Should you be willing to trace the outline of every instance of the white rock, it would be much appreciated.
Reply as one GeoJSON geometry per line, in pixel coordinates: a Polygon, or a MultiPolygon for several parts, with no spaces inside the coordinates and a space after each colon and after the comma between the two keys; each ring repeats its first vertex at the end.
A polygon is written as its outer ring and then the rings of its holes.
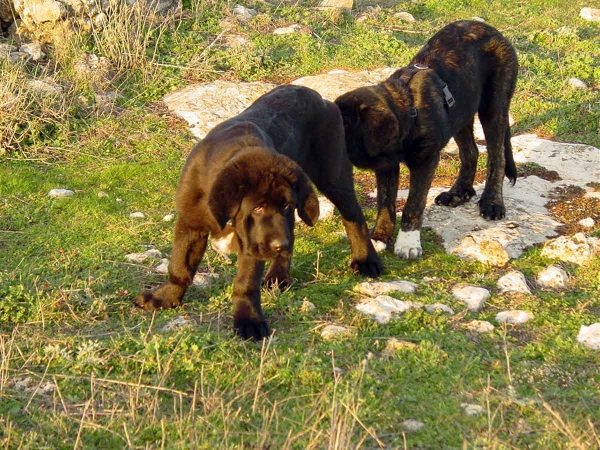
{"type": "Polygon", "coordinates": [[[174,217],[174,214],[169,214],[165,215],[162,219],[163,221],[168,222],[172,221],[174,217]]]}
{"type": "Polygon", "coordinates": [[[46,57],[45,53],[42,51],[41,46],[39,42],[32,42],[21,45],[18,51],[26,53],[30,56],[33,61],[38,61],[46,57]]]}
{"type": "Polygon", "coordinates": [[[474,320],[470,322],[465,324],[465,327],[470,331],[480,333],[488,333],[494,331],[495,327],[491,323],[487,321],[478,320],[474,320]]]}
{"type": "Polygon", "coordinates": [[[572,262],[579,265],[583,264],[592,258],[595,254],[600,253],[600,239],[592,237],[588,237],[583,233],[578,233],[572,236],[562,236],[556,239],[546,242],[540,256],[558,259],[564,262],[572,262]]]}
{"type": "Polygon", "coordinates": [[[600,9],[588,7],[586,7],[581,9],[580,13],[580,17],[581,17],[586,20],[591,21],[600,21],[600,9]]]}
{"type": "Polygon", "coordinates": [[[580,226],[587,228],[592,228],[595,226],[595,222],[593,218],[589,217],[584,219],[583,219],[578,222],[580,226]]]}
{"type": "Polygon", "coordinates": [[[158,259],[162,258],[162,253],[156,249],[152,248],[144,252],[134,253],[125,255],[125,257],[128,261],[136,263],[141,263],[148,259],[158,259]]]}
{"type": "Polygon", "coordinates": [[[444,304],[440,303],[434,303],[436,304],[426,305],[425,308],[428,312],[434,312],[440,310],[451,315],[455,315],[455,311],[450,307],[444,304]]]}
{"type": "Polygon", "coordinates": [[[356,305],[356,309],[367,315],[374,317],[379,323],[384,324],[388,322],[393,316],[401,314],[411,309],[421,308],[423,306],[421,303],[409,301],[402,301],[386,295],[379,295],[377,298],[365,299],[356,305]]]}
{"type": "Polygon", "coordinates": [[[588,347],[595,350],[600,350],[600,323],[595,323],[589,326],[582,325],[580,329],[579,333],[577,337],[577,341],[588,347]]]}
{"type": "Polygon", "coordinates": [[[371,239],[371,241],[375,250],[379,253],[386,250],[387,248],[387,244],[381,241],[379,241],[371,239]]]}
{"type": "Polygon", "coordinates": [[[329,340],[334,339],[340,336],[345,335],[349,332],[348,328],[342,326],[334,325],[326,325],[321,332],[321,335],[324,339],[329,340]]]}
{"type": "Polygon", "coordinates": [[[583,81],[577,78],[571,77],[573,78],[569,78],[568,82],[571,87],[575,89],[580,89],[585,90],[588,88],[587,84],[583,81]]]}
{"type": "Polygon", "coordinates": [[[214,280],[219,278],[219,274],[207,272],[197,272],[194,277],[192,283],[194,286],[205,287],[211,284],[214,280]]]}
{"type": "Polygon", "coordinates": [[[394,280],[396,281],[382,282],[363,282],[355,286],[353,290],[360,293],[374,297],[379,295],[388,294],[394,292],[400,292],[410,294],[416,293],[417,284],[413,282],[404,280],[394,280]]]}
{"type": "Polygon", "coordinates": [[[98,197],[101,198],[105,198],[109,197],[109,196],[106,192],[102,191],[99,191],[97,194],[98,197]]]}
{"type": "Polygon", "coordinates": [[[134,212],[129,215],[130,218],[145,218],[145,214],[142,212],[134,212]]]}
{"type": "Polygon", "coordinates": [[[195,322],[192,320],[183,316],[178,316],[167,323],[162,327],[162,331],[165,332],[172,331],[170,330],[181,328],[193,326],[195,322]]]}
{"type": "Polygon", "coordinates": [[[351,10],[353,6],[353,0],[322,0],[318,7],[320,9],[332,9],[347,10],[351,10]]]}
{"type": "Polygon", "coordinates": [[[485,412],[485,409],[479,405],[474,404],[462,403],[459,405],[464,409],[467,416],[471,416],[481,414],[485,412]]]}
{"type": "Polygon", "coordinates": [[[394,14],[394,17],[404,22],[415,22],[416,20],[413,15],[407,12],[403,11],[394,14]]]}
{"type": "Polygon", "coordinates": [[[452,290],[452,295],[458,300],[465,302],[469,311],[474,312],[480,311],[491,294],[487,289],[481,287],[466,285],[455,285],[452,290]]]}
{"type": "Polygon", "coordinates": [[[300,311],[305,312],[313,311],[317,308],[316,307],[313,303],[309,301],[307,297],[304,297],[302,303],[300,307],[300,311]]]}
{"type": "Polygon", "coordinates": [[[498,322],[514,324],[520,324],[525,323],[534,318],[534,316],[531,312],[527,311],[519,310],[502,311],[496,315],[496,319],[498,322]]]}
{"type": "Polygon", "coordinates": [[[301,33],[302,31],[302,27],[298,24],[293,24],[286,27],[282,27],[276,28],[273,32],[274,35],[282,35],[296,33],[301,33]]]}
{"type": "Polygon", "coordinates": [[[568,275],[566,271],[561,267],[556,265],[550,265],[545,269],[538,273],[536,277],[536,281],[538,285],[543,288],[560,289],[566,288],[568,281],[568,275]]]}
{"type": "Polygon", "coordinates": [[[497,282],[497,286],[503,293],[508,292],[515,292],[519,293],[532,294],[527,284],[526,278],[521,272],[517,271],[512,271],[501,277],[497,282]]]}
{"type": "Polygon", "coordinates": [[[155,272],[161,274],[168,274],[169,259],[163,258],[158,266],[155,267],[155,272]]]}
{"type": "MultiPolygon", "coordinates": [[[[319,206],[319,220],[325,220],[333,217],[335,207],[332,202],[322,196],[318,196],[319,206]]],[[[295,213],[295,221],[300,222],[303,220],[299,216],[297,210],[295,213]]]]}
{"type": "Polygon", "coordinates": [[[333,370],[334,376],[338,377],[344,374],[344,370],[342,368],[338,367],[333,367],[333,370]]]}
{"type": "Polygon", "coordinates": [[[46,97],[57,96],[63,93],[63,87],[55,83],[49,79],[34,79],[32,80],[28,80],[26,84],[29,89],[42,97],[46,97]]]}
{"type": "Polygon", "coordinates": [[[70,197],[75,195],[75,192],[71,190],[58,188],[57,189],[53,189],[49,191],[48,196],[52,198],[70,197]]]}
{"type": "Polygon", "coordinates": [[[425,424],[424,423],[414,419],[409,419],[400,423],[400,426],[403,431],[408,432],[417,432],[424,428],[425,424]]]}
{"type": "Polygon", "coordinates": [[[416,350],[420,348],[417,344],[408,341],[400,340],[394,338],[388,339],[385,349],[381,352],[385,356],[390,356],[394,354],[398,351],[403,349],[416,350]]]}
{"type": "Polygon", "coordinates": [[[485,19],[478,16],[474,16],[473,15],[472,20],[481,22],[485,22],[485,19]]]}
{"type": "Polygon", "coordinates": [[[257,11],[239,4],[237,4],[233,9],[233,13],[235,14],[237,18],[243,21],[247,21],[257,14],[257,11]]]}

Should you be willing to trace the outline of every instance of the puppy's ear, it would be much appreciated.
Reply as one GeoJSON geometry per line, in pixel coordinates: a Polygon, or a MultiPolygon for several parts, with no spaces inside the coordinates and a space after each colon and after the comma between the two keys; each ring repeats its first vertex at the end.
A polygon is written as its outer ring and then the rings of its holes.
{"type": "Polygon", "coordinates": [[[398,140],[400,133],[400,127],[397,118],[389,108],[385,105],[370,106],[362,103],[358,108],[359,115],[365,131],[365,142],[368,155],[372,157],[376,156],[381,153],[387,153],[395,150],[394,145],[398,140]]]}
{"type": "Polygon", "coordinates": [[[298,214],[303,221],[309,226],[313,226],[319,217],[320,212],[318,199],[310,181],[308,177],[303,170],[298,167],[296,171],[297,180],[296,184],[297,206],[298,214]]]}
{"type": "Polygon", "coordinates": [[[209,196],[208,203],[210,209],[220,228],[223,229],[226,225],[230,218],[234,217],[238,211],[242,201],[248,190],[249,181],[243,168],[238,163],[230,163],[221,171],[214,182],[209,196]]]}

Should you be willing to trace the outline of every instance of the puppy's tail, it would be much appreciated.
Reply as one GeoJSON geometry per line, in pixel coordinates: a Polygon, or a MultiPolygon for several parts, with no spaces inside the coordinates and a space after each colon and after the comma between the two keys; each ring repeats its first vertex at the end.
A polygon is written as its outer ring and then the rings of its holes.
{"type": "Polygon", "coordinates": [[[514,161],[511,142],[511,136],[510,127],[507,127],[505,135],[504,144],[505,168],[505,175],[510,181],[512,185],[515,185],[517,177],[517,170],[516,165],[514,161]]]}

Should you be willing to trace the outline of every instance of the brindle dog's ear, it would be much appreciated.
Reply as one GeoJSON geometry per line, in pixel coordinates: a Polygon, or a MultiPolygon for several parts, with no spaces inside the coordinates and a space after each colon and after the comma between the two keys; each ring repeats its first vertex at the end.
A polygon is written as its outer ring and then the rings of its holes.
{"type": "Polygon", "coordinates": [[[210,209],[218,224],[221,229],[225,227],[230,218],[234,217],[240,207],[242,201],[247,192],[247,179],[244,168],[235,163],[230,163],[221,171],[214,182],[209,196],[208,203],[210,209]]]}
{"type": "Polygon", "coordinates": [[[361,104],[358,109],[361,120],[366,133],[365,138],[366,147],[368,155],[372,157],[376,156],[381,153],[385,153],[396,150],[392,144],[398,140],[400,132],[399,122],[393,112],[385,105],[369,106],[371,105],[361,104]]]}
{"type": "Polygon", "coordinates": [[[298,167],[296,171],[297,179],[296,186],[298,216],[309,226],[313,226],[319,217],[320,212],[318,199],[307,175],[298,167]]]}

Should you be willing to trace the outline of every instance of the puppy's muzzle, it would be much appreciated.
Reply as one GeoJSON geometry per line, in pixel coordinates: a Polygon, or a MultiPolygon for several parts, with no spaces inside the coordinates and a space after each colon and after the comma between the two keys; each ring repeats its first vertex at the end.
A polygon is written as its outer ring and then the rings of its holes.
{"type": "Polygon", "coordinates": [[[269,246],[272,252],[273,252],[279,255],[283,255],[288,253],[289,251],[290,244],[288,239],[284,238],[277,238],[270,241],[269,246]]]}

